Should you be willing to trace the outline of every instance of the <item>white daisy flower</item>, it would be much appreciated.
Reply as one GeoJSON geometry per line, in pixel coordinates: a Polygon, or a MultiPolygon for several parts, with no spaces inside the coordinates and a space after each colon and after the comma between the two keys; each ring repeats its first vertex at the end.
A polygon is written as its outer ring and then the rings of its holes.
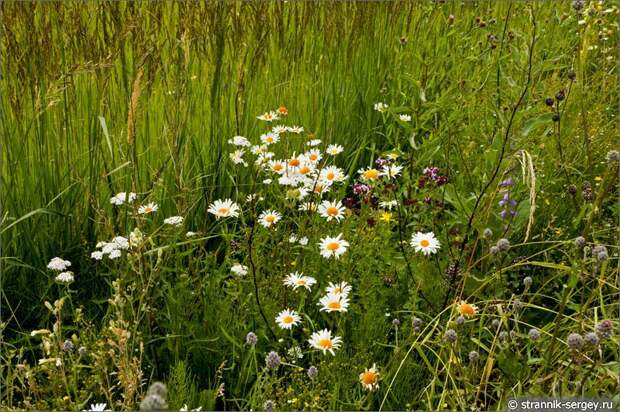
{"type": "Polygon", "coordinates": [[[67,268],[71,266],[71,262],[58,257],[53,257],[50,261],[47,266],[48,269],[58,271],[63,271],[67,269],[67,268]]]}
{"type": "Polygon", "coordinates": [[[286,171],[286,166],[287,166],[285,162],[281,160],[270,160],[268,163],[268,170],[271,170],[270,171],[281,175],[282,174],[286,171]]]}
{"type": "Polygon", "coordinates": [[[344,150],[343,146],[336,144],[332,144],[327,147],[326,152],[327,153],[333,156],[340,154],[344,150]]]}
{"type": "Polygon", "coordinates": [[[278,134],[274,133],[268,133],[260,136],[260,139],[264,144],[269,145],[274,144],[278,142],[280,138],[278,134]]]}
{"type": "Polygon", "coordinates": [[[418,232],[413,235],[410,243],[414,247],[416,252],[421,252],[425,255],[433,254],[437,252],[440,247],[440,243],[435,236],[433,232],[421,233],[423,232],[418,232]]]}
{"type": "Polygon", "coordinates": [[[326,288],[326,293],[331,294],[338,295],[339,294],[347,296],[351,291],[352,289],[351,285],[344,281],[341,282],[336,284],[335,284],[331,282],[329,284],[326,288]]]}
{"type": "Polygon", "coordinates": [[[291,127],[287,127],[287,131],[293,133],[299,134],[303,133],[304,129],[303,127],[299,126],[289,126],[291,127]]]}
{"type": "Polygon", "coordinates": [[[319,302],[318,305],[322,306],[320,311],[335,312],[346,312],[349,305],[349,300],[347,295],[341,294],[329,294],[322,297],[319,302]]]}
{"type": "Polygon", "coordinates": [[[288,167],[291,168],[297,168],[302,164],[303,160],[303,155],[295,156],[295,154],[293,154],[293,156],[289,159],[288,160],[288,167]]]}
{"type": "Polygon", "coordinates": [[[262,226],[268,228],[276,224],[282,217],[282,215],[276,211],[271,210],[267,210],[262,212],[259,217],[260,222],[262,226]]]}
{"type": "Polygon", "coordinates": [[[65,271],[58,274],[55,279],[57,283],[62,283],[67,284],[72,283],[74,280],[74,276],[73,272],[69,271],[65,271]]]}
{"type": "Polygon", "coordinates": [[[185,236],[189,238],[194,237],[200,234],[197,232],[191,231],[187,231],[189,232],[186,232],[185,236]]]}
{"type": "Polygon", "coordinates": [[[318,212],[320,216],[325,217],[327,221],[331,221],[331,220],[335,219],[339,221],[344,218],[345,207],[342,205],[341,201],[335,202],[331,202],[324,199],[318,207],[318,212]]]}
{"type": "Polygon", "coordinates": [[[389,201],[383,201],[379,202],[379,205],[380,207],[385,209],[392,210],[392,208],[396,207],[398,203],[397,202],[396,200],[393,200],[389,201]]]}
{"type": "Polygon", "coordinates": [[[304,287],[308,290],[311,290],[312,285],[316,284],[316,279],[309,276],[305,276],[301,273],[295,272],[290,274],[284,278],[283,283],[287,286],[291,287],[295,290],[300,287],[304,287]]]}
{"type": "Polygon", "coordinates": [[[379,372],[377,371],[376,364],[373,364],[371,368],[366,368],[364,372],[360,373],[359,378],[361,384],[364,389],[369,391],[373,391],[379,388],[379,372]]]}
{"type": "Polygon", "coordinates": [[[304,236],[305,237],[300,238],[298,244],[299,242],[299,244],[304,246],[308,244],[308,238],[304,236]]]}
{"type": "Polygon", "coordinates": [[[118,249],[118,245],[113,242],[109,242],[111,243],[105,243],[102,248],[102,253],[105,254],[109,254],[114,251],[118,249]]]}
{"type": "Polygon", "coordinates": [[[289,243],[296,243],[298,240],[297,236],[295,234],[291,234],[288,239],[289,243]]]}
{"type": "Polygon", "coordinates": [[[403,166],[395,165],[390,165],[388,166],[383,166],[383,167],[380,173],[381,176],[386,176],[389,178],[394,178],[398,176],[401,172],[403,168],[403,166]]]}
{"type": "Polygon", "coordinates": [[[317,149],[312,149],[303,154],[305,155],[304,156],[309,162],[316,163],[322,159],[322,155],[320,151],[317,149]]]}
{"type": "Polygon", "coordinates": [[[247,162],[243,159],[243,156],[245,152],[245,150],[241,149],[239,149],[229,154],[231,161],[235,164],[243,164],[244,166],[248,166],[247,162]]]}
{"type": "Polygon", "coordinates": [[[301,318],[297,312],[287,309],[280,312],[277,316],[275,320],[278,325],[281,329],[292,329],[293,326],[295,326],[301,322],[301,318]]]}
{"type": "Polygon", "coordinates": [[[264,153],[268,151],[268,146],[266,145],[253,145],[250,150],[252,154],[257,155],[259,155],[264,153]]]}
{"type": "Polygon", "coordinates": [[[380,112],[384,112],[387,110],[389,106],[387,104],[380,102],[374,104],[374,110],[380,112]]]}
{"type": "Polygon", "coordinates": [[[321,170],[320,179],[324,182],[332,183],[335,182],[340,182],[346,179],[346,175],[345,175],[343,170],[335,166],[328,166],[321,170]]]}
{"type": "Polygon", "coordinates": [[[165,219],[164,220],[164,224],[168,225],[177,226],[181,226],[183,222],[184,218],[181,216],[173,216],[165,219]]]}
{"type": "Polygon", "coordinates": [[[139,206],[138,213],[143,215],[146,214],[150,214],[156,212],[158,209],[158,205],[155,203],[151,202],[146,205],[139,206]]]}
{"type": "Polygon", "coordinates": [[[265,121],[271,122],[275,120],[278,120],[279,118],[278,114],[276,112],[270,111],[272,112],[265,112],[264,114],[257,116],[257,119],[265,121]]]}
{"type": "Polygon", "coordinates": [[[308,176],[312,174],[315,170],[313,164],[308,162],[304,162],[297,168],[296,173],[302,176],[308,176]]]}
{"type": "Polygon", "coordinates": [[[264,179],[262,182],[263,184],[268,185],[272,183],[274,181],[271,179],[264,179]]]}
{"type": "Polygon", "coordinates": [[[248,139],[242,136],[234,136],[233,138],[228,140],[228,143],[237,146],[245,147],[249,147],[252,145],[251,144],[248,139]]]}
{"type": "Polygon", "coordinates": [[[91,258],[97,260],[102,260],[102,259],[104,255],[102,251],[95,251],[90,254],[91,258]]]}
{"type": "Polygon", "coordinates": [[[329,352],[333,355],[335,355],[334,350],[339,349],[342,343],[342,339],[336,336],[332,338],[332,332],[327,329],[323,329],[323,330],[313,333],[308,341],[311,347],[320,350],[325,354],[329,352]]]}
{"type": "Polygon", "coordinates": [[[404,122],[410,122],[411,120],[411,116],[406,114],[402,114],[400,115],[399,116],[399,120],[403,121],[404,122]]]}
{"type": "Polygon", "coordinates": [[[335,237],[326,237],[321,239],[320,246],[320,253],[323,257],[327,258],[334,257],[337,259],[343,254],[345,253],[349,245],[349,243],[345,240],[341,239],[342,233],[335,237]]]}
{"type": "Polygon", "coordinates": [[[248,268],[247,266],[236,263],[231,267],[230,271],[235,274],[239,276],[246,276],[248,273],[248,268]]]}
{"type": "Polygon", "coordinates": [[[103,412],[110,411],[106,409],[107,404],[105,403],[96,403],[90,405],[90,409],[88,411],[92,412],[96,411],[99,412],[103,412]]]}
{"type": "Polygon", "coordinates": [[[272,128],[272,133],[280,134],[284,133],[288,131],[288,129],[286,126],[282,125],[277,125],[272,128]]]}
{"type": "Polygon", "coordinates": [[[313,139],[307,142],[307,144],[308,146],[313,147],[317,146],[321,144],[321,139],[313,139]]]}
{"type": "Polygon", "coordinates": [[[217,219],[221,218],[234,217],[238,217],[240,209],[238,205],[230,199],[226,199],[224,200],[217,200],[212,203],[208,208],[208,212],[215,215],[217,219]]]}

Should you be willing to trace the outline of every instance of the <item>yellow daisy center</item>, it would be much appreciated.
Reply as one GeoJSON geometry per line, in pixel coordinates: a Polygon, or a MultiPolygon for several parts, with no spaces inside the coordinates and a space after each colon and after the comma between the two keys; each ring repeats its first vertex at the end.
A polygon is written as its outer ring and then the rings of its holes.
{"type": "Polygon", "coordinates": [[[272,170],[277,172],[282,170],[283,169],[283,165],[281,164],[276,164],[272,166],[272,170]]]}
{"type": "Polygon", "coordinates": [[[309,158],[312,162],[313,161],[317,160],[318,157],[317,154],[313,154],[315,153],[311,154],[310,154],[309,158]]]}
{"type": "Polygon", "coordinates": [[[475,308],[471,305],[466,303],[462,303],[464,304],[459,305],[458,310],[461,315],[470,316],[474,315],[475,313],[475,308]]]}
{"type": "Polygon", "coordinates": [[[294,322],[294,318],[292,316],[288,315],[282,319],[282,323],[289,324],[294,322]]]}
{"type": "Polygon", "coordinates": [[[326,349],[331,349],[333,345],[332,340],[328,338],[324,338],[319,340],[318,344],[321,348],[326,349]]]}
{"type": "Polygon", "coordinates": [[[301,286],[305,286],[306,285],[306,281],[302,279],[301,279],[297,281],[297,285],[301,286]]]}
{"type": "Polygon", "coordinates": [[[295,167],[299,166],[300,164],[300,160],[298,159],[293,159],[289,161],[289,165],[295,167]]]}
{"type": "Polygon", "coordinates": [[[149,213],[153,212],[153,209],[150,207],[145,207],[144,212],[145,213],[149,213]]]}
{"type": "Polygon", "coordinates": [[[223,207],[218,209],[218,213],[222,215],[227,215],[229,212],[229,208],[228,208],[223,207]]]}
{"type": "Polygon", "coordinates": [[[369,179],[376,179],[378,176],[379,172],[375,169],[369,169],[363,173],[364,178],[369,179]]]}
{"type": "Polygon", "coordinates": [[[326,245],[326,249],[332,251],[336,251],[340,246],[338,242],[331,242],[326,245]]]}
{"type": "Polygon", "coordinates": [[[361,379],[360,377],[361,382],[365,385],[372,385],[376,384],[377,380],[378,377],[376,372],[370,371],[366,371],[361,374],[361,379]]]}
{"type": "Polygon", "coordinates": [[[265,221],[269,223],[273,223],[275,220],[275,216],[271,215],[267,215],[265,218],[265,221]]]}
{"type": "Polygon", "coordinates": [[[330,216],[337,216],[339,212],[337,207],[330,207],[326,209],[326,213],[330,216]]]}
{"type": "Polygon", "coordinates": [[[428,247],[430,244],[430,242],[426,239],[422,239],[420,242],[420,246],[424,247],[428,247]]]}
{"type": "Polygon", "coordinates": [[[303,167],[299,170],[300,175],[301,174],[306,174],[310,172],[312,170],[307,166],[305,166],[303,167]]]}
{"type": "Polygon", "coordinates": [[[327,180],[333,180],[335,178],[335,174],[333,172],[329,172],[326,176],[327,180]]]}
{"type": "Polygon", "coordinates": [[[329,302],[327,306],[328,306],[328,308],[336,310],[341,308],[341,303],[338,301],[331,301],[333,302],[329,302]]]}

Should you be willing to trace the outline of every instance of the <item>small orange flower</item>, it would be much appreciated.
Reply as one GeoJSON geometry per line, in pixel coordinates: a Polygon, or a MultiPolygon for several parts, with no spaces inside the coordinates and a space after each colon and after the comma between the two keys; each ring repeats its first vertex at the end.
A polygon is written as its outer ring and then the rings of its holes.
{"type": "Polygon", "coordinates": [[[285,116],[288,115],[288,109],[283,105],[281,105],[277,110],[277,112],[281,115],[285,116]]]}

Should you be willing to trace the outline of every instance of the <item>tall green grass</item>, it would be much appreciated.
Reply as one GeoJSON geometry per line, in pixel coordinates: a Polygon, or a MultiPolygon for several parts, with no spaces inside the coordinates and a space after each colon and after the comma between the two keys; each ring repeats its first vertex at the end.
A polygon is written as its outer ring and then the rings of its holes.
{"type": "MultiPolygon", "coordinates": [[[[577,234],[584,224],[577,215],[568,227],[554,224],[575,211],[565,187],[593,179],[605,169],[599,160],[616,145],[618,23],[608,19],[580,26],[568,2],[428,2],[100,2],[26,3],[6,1],[2,5],[1,76],[2,162],[2,305],[10,336],[43,323],[38,303],[47,297],[49,281],[43,269],[51,256],[62,256],[74,262],[80,274],[80,299],[98,298],[106,286],[93,274],[87,256],[94,243],[111,232],[126,233],[125,227],[108,227],[101,212],[117,213],[107,201],[116,192],[131,190],[160,203],[164,215],[184,214],[192,231],[206,229],[206,205],[215,198],[233,196],[244,176],[231,168],[226,140],[235,135],[255,136],[259,133],[256,115],[282,104],[290,108],[290,122],[301,124],[327,142],[346,142],[345,163],[351,174],[393,143],[386,136],[397,136],[401,149],[411,151],[423,141],[435,141],[438,150],[418,160],[420,165],[433,162],[447,169],[453,183],[465,197],[449,192],[450,201],[463,205],[457,220],[464,225],[483,184],[493,172],[510,115],[525,83],[529,46],[535,34],[532,81],[509,135],[508,160],[519,150],[526,150],[535,160],[539,196],[534,233],[542,234],[560,230],[577,234]],[[578,75],[562,117],[562,142],[550,136],[554,126],[543,100],[567,85],[568,69],[574,68],[578,75]],[[380,100],[414,115],[411,127],[387,131],[372,105],[380,100]],[[606,42],[599,41],[600,30],[611,30],[606,42]]],[[[485,198],[481,209],[487,217],[494,204],[485,198]]]]}

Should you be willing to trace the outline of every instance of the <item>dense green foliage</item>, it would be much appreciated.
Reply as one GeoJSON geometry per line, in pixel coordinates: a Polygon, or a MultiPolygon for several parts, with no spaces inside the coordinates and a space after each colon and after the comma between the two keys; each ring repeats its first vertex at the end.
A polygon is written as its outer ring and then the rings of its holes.
{"type": "Polygon", "coordinates": [[[618,7],[611,2],[586,2],[579,11],[568,2],[481,1],[477,2],[63,2],[25,3],[5,1],[1,6],[1,157],[2,384],[0,406],[28,409],[81,409],[100,401],[116,409],[136,409],[152,380],[167,382],[169,408],[264,409],[271,400],[277,409],[502,409],[507,399],[523,395],[614,396],[620,389],[618,370],[618,162],[613,151],[618,149],[618,7]],[[304,126],[305,132],[270,146],[277,159],[287,159],[308,149],[304,143],[313,137],[345,148],[333,161],[349,177],[323,197],[330,200],[349,200],[344,220],[328,222],[316,213],[300,212],[292,192],[246,154],[247,168],[231,162],[232,136],[244,135],[255,144],[274,125],[256,117],[282,105],[289,109],[281,124],[304,126]],[[351,188],[360,178],[358,171],[393,153],[403,169],[399,177],[371,184],[371,194],[359,197],[351,188]],[[353,286],[347,313],[325,313],[315,304],[330,281],[345,281],[353,286]],[[132,234],[139,239],[119,260],[92,260],[98,242],[132,234]],[[344,340],[335,356],[308,349],[309,335],[326,327],[344,340]],[[408,244],[415,232],[433,232],[442,244],[437,254],[424,257],[408,244]],[[340,259],[321,257],[317,243],[340,232],[351,245],[340,259]],[[71,261],[76,280],[68,286],[57,283],[47,264],[55,255],[71,261]],[[216,219],[207,209],[216,199],[234,199],[242,209],[240,218],[216,219]],[[568,335],[595,333],[606,318],[613,322],[611,339],[599,332],[597,344],[570,345],[568,335]],[[281,280],[297,270],[318,280],[312,291],[291,291],[281,280]],[[273,319],[286,307],[299,311],[304,322],[291,331],[279,329],[273,319]],[[376,363],[380,386],[365,392],[358,375],[376,363]],[[258,215],[269,208],[282,212],[283,220],[270,230],[258,224],[258,215]],[[109,203],[117,192],[136,192],[137,200],[130,206],[109,203]],[[477,313],[459,325],[459,302],[476,303],[477,313]],[[508,190],[515,216],[502,217],[499,203],[508,190]],[[284,364],[272,371],[265,367],[266,355],[278,351],[284,364]],[[436,184],[423,169],[435,166],[448,182],[436,184]],[[162,224],[166,216],[184,216],[182,228],[162,224]],[[138,205],[159,204],[155,214],[138,215],[138,205]],[[229,272],[235,262],[250,267],[246,277],[229,272]],[[309,237],[308,245],[288,242],[291,235],[309,237]],[[300,346],[304,358],[295,360],[288,349],[300,346]],[[245,343],[248,331],[259,336],[256,346],[245,343]],[[320,371],[314,380],[306,375],[311,364],[320,371]],[[450,328],[459,334],[456,343],[444,335],[450,328]],[[511,246],[492,249],[504,237],[511,246]],[[471,350],[479,353],[478,362],[468,360],[471,350]],[[253,192],[265,199],[245,201],[253,192]],[[586,248],[573,242],[583,235],[586,248]],[[531,340],[530,328],[543,335],[531,340]],[[380,201],[398,205],[388,210],[380,201]]]}

